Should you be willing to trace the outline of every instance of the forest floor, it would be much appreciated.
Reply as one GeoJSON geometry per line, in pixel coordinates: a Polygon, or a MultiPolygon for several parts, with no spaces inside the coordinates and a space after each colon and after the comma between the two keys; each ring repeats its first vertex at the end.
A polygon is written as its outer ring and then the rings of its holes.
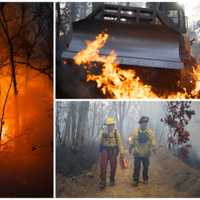
{"type": "Polygon", "coordinates": [[[116,181],[116,185],[112,187],[108,185],[104,190],[100,190],[98,186],[99,178],[99,170],[97,165],[92,168],[89,172],[83,172],[80,176],[67,178],[58,173],[57,178],[57,197],[200,197],[200,175],[199,171],[192,168],[185,164],[177,158],[168,153],[166,150],[161,148],[156,154],[152,155],[150,163],[150,176],[149,185],[144,185],[141,181],[138,187],[134,187],[132,184],[132,156],[130,156],[129,161],[129,168],[124,170],[119,167],[117,169],[116,181]]]}

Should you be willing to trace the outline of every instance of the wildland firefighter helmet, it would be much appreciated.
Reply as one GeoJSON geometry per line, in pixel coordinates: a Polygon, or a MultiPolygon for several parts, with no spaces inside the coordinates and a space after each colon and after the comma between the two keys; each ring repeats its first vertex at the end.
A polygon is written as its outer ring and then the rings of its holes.
{"type": "Polygon", "coordinates": [[[106,121],[106,125],[109,125],[116,124],[116,120],[115,122],[114,118],[110,117],[108,117],[106,121]]]}
{"type": "Polygon", "coordinates": [[[138,123],[140,124],[141,123],[148,123],[149,121],[149,117],[145,116],[142,116],[139,121],[138,123]]]}

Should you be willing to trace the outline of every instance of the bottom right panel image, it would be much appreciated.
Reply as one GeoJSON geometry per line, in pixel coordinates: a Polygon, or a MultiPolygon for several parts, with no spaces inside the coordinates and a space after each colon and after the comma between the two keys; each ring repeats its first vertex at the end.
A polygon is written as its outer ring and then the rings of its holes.
{"type": "Polygon", "coordinates": [[[56,101],[56,196],[69,198],[76,197],[94,197],[98,198],[107,197],[134,197],[200,197],[200,101],[109,101],[103,100],[93,101],[56,101]]]}

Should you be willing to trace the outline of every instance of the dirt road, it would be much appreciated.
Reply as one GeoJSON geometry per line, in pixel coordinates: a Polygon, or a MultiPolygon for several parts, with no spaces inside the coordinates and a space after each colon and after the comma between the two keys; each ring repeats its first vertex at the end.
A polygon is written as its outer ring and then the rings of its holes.
{"type": "Polygon", "coordinates": [[[94,167],[90,172],[87,172],[78,177],[66,178],[60,175],[57,176],[57,196],[60,197],[195,197],[200,196],[200,174],[198,170],[194,170],[187,166],[179,160],[174,157],[163,152],[159,152],[161,153],[152,156],[150,166],[150,177],[149,184],[145,185],[141,182],[138,187],[132,186],[132,160],[130,156],[130,164],[129,169],[123,170],[118,166],[117,172],[117,176],[116,185],[112,187],[108,185],[105,190],[99,190],[98,185],[99,178],[98,177],[98,167],[94,167]]]}

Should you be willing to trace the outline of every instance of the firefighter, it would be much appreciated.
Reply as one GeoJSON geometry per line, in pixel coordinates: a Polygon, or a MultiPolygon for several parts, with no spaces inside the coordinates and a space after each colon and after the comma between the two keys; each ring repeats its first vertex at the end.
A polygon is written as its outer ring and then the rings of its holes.
{"type": "Polygon", "coordinates": [[[134,186],[138,186],[139,182],[139,178],[140,174],[141,164],[143,165],[143,178],[144,184],[148,184],[148,179],[149,179],[148,175],[149,163],[151,152],[152,150],[155,151],[155,136],[154,132],[150,129],[148,127],[149,117],[145,116],[142,116],[139,121],[139,128],[135,129],[131,135],[130,134],[129,141],[130,148],[129,150],[130,154],[133,150],[134,160],[134,165],[133,180],[133,184],[134,186]]]}
{"type": "Polygon", "coordinates": [[[102,189],[106,187],[106,174],[108,162],[110,163],[110,186],[114,186],[115,184],[115,177],[117,165],[117,159],[119,152],[120,154],[120,158],[123,159],[124,155],[124,148],[120,134],[117,130],[115,126],[116,122],[115,121],[112,117],[108,117],[105,124],[103,129],[101,129],[100,136],[100,188],[102,189]]]}

